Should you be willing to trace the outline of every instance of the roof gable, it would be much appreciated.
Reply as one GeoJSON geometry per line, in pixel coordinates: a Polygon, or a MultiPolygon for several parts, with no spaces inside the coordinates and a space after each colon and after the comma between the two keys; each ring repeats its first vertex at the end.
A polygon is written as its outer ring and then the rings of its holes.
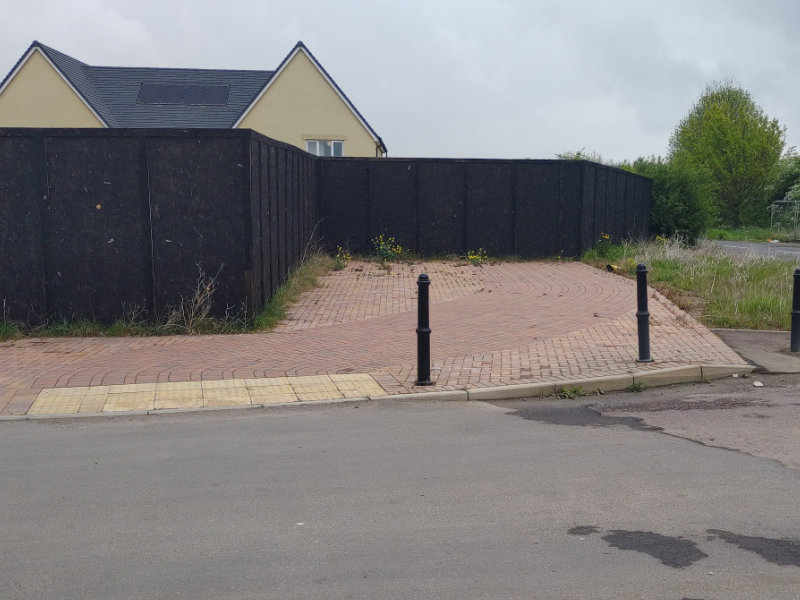
{"type": "Polygon", "coordinates": [[[385,152],[385,145],[380,137],[369,124],[346,95],[303,43],[301,40],[296,45],[283,60],[273,74],[269,81],[266,82],[263,88],[236,120],[233,126],[236,127],[240,124],[268,90],[272,83],[276,81],[280,75],[296,55],[300,52],[304,53],[313,65],[332,88],[374,140],[385,152]]]}
{"type": "Polygon", "coordinates": [[[4,90],[30,59],[34,53],[39,53],[98,120],[105,126],[110,126],[107,111],[102,110],[102,104],[96,96],[91,84],[87,81],[83,71],[85,64],[35,41],[31,45],[0,84],[0,94],[4,90]]]}
{"type": "Polygon", "coordinates": [[[35,40],[0,85],[0,94],[34,52],[39,52],[105,127],[234,128],[241,122],[297,53],[302,52],[308,59],[378,145],[385,151],[385,146],[379,136],[304,44],[300,40],[274,71],[114,67],[90,66],[35,40]],[[166,94],[153,101],[155,93],[166,94]],[[169,94],[180,94],[180,100],[174,97],[169,94]]]}

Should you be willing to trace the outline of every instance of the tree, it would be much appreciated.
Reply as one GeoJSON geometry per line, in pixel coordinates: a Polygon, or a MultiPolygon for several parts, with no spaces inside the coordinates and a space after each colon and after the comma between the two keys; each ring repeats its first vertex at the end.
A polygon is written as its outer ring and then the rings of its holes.
{"type": "Polygon", "coordinates": [[[796,149],[792,147],[777,161],[772,171],[765,187],[767,202],[771,203],[776,201],[787,200],[800,200],[800,155],[797,154],[796,149]]]}
{"type": "Polygon", "coordinates": [[[731,226],[761,222],[768,218],[765,185],[783,150],[785,139],[785,130],[776,119],[770,119],[753,100],[749,92],[730,82],[716,82],[707,86],[703,94],[686,117],[679,123],[670,141],[670,160],[694,169],[708,180],[710,200],[720,224],[731,226]]]}
{"type": "Polygon", "coordinates": [[[653,205],[651,213],[651,222],[653,233],[669,237],[680,236],[693,243],[706,229],[710,220],[711,212],[706,202],[708,191],[705,179],[693,166],[681,164],[680,159],[665,160],[660,157],[640,157],[631,164],[622,167],[638,174],[651,178],[653,182],[653,205]]]}

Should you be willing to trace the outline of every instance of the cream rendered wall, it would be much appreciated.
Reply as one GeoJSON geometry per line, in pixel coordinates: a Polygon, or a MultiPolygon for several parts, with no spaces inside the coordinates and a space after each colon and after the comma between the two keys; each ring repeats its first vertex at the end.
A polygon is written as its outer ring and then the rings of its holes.
{"type": "Polygon", "coordinates": [[[0,127],[102,127],[103,125],[38,50],[32,53],[27,61],[8,84],[0,95],[0,127]]]}
{"type": "Polygon", "coordinates": [[[344,139],[344,155],[352,157],[376,157],[376,143],[368,131],[360,122],[303,51],[299,50],[271,84],[263,95],[239,124],[237,128],[251,128],[269,137],[306,149],[305,139],[344,139]]]}

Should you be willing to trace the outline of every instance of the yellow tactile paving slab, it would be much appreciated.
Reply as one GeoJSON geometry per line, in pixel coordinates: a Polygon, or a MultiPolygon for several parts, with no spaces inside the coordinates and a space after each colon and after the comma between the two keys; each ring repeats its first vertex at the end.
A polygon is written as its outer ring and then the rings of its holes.
{"type": "Polygon", "coordinates": [[[114,385],[88,387],[48,388],[41,391],[28,411],[30,415],[137,412],[182,409],[190,409],[232,406],[253,406],[304,401],[351,398],[386,395],[386,391],[368,374],[335,374],[328,375],[293,377],[258,378],[114,385]]]}

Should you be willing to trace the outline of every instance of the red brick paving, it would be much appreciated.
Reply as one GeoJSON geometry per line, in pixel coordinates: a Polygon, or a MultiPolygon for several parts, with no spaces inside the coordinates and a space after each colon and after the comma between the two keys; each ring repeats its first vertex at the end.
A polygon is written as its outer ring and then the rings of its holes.
{"type": "Polygon", "coordinates": [[[652,365],[636,364],[637,355],[635,282],[579,263],[533,262],[475,266],[443,262],[393,265],[389,274],[373,263],[353,262],[344,270],[322,278],[322,286],[302,297],[274,332],[259,334],[138,338],[71,338],[25,339],[0,343],[0,415],[25,414],[41,388],[361,372],[368,372],[391,393],[411,392],[416,374],[416,278],[424,271],[431,277],[432,378],[438,383],[434,389],[458,389],[539,381],[558,381],[701,363],[743,364],[743,360],[711,333],[654,291],[650,299],[652,365]]]}

